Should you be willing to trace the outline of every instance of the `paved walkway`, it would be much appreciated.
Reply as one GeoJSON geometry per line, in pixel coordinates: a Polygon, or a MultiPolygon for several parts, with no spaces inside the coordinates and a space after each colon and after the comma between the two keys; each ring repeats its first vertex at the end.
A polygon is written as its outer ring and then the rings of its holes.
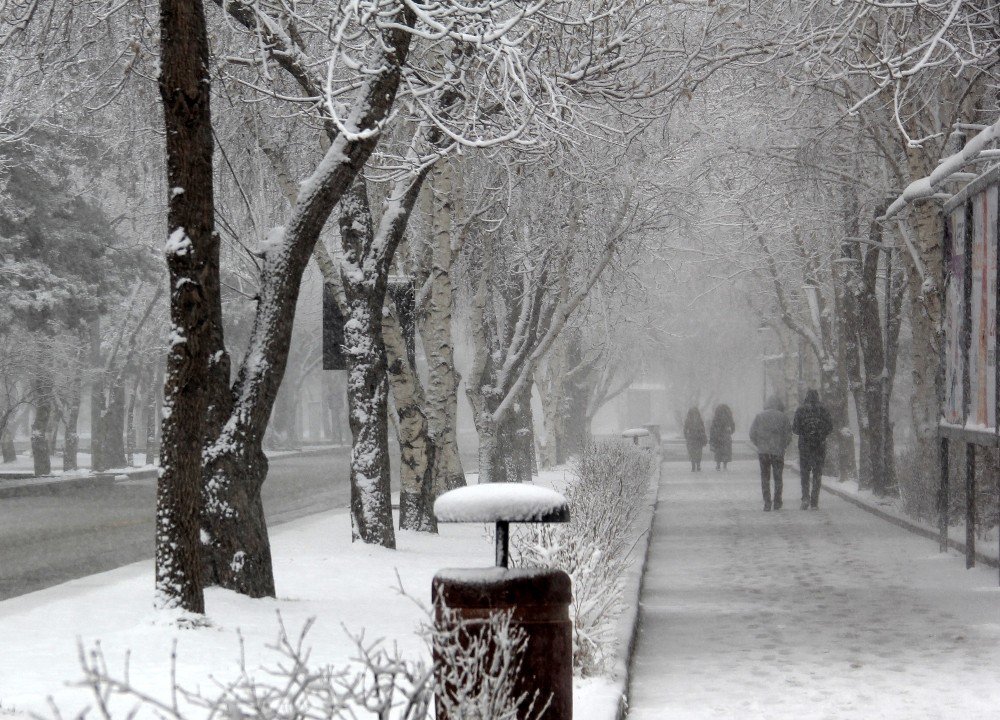
{"type": "Polygon", "coordinates": [[[633,671],[630,720],[747,719],[975,719],[1000,717],[1000,595],[995,568],[967,570],[957,554],[938,555],[936,544],[883,521],[825,492],[821,495],[819,512],[799,511],[799,474],[789,471],[785,486],[785,510],[763,513],[756,464],[742,461],[725,473],[708,470],[695,476],[678,464],[665,466],[641,605],[641,624],[633,671]]]}

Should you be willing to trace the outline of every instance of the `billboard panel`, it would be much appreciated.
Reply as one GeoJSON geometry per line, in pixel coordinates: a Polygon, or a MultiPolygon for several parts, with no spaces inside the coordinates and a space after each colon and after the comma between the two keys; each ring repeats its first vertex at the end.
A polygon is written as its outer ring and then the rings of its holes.
{"type": "Polygon", "coordinates": [[[963,385],[964,357],[962,338],[964,315],[965,273],[965,226],[966,222],[965,205],[960,205],[948,214],[945,242],[949,244],[945,280],[946,285],[944,314],[945,356],[944,420],[953,424],[962,424],[964,419],[964,402],[963,385]]]}
{"type": "Polygon", "coordinates": [[[971,332],[969,354],[969,413],[966,424],[993,429],[996,425],[996,283],[997,261],[997,188],[994,184],[969,199],[973,206],[971,296],[971,332]]]}

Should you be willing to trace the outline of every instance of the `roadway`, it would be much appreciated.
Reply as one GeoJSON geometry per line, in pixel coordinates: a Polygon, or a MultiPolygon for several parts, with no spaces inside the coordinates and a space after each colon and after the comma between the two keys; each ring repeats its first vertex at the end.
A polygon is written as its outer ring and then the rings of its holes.
{"type": "MultiPolygon", "coordinates": [[[[0,499],[0,601],[73,579],[154,557],[154,535],[155,479],[122,481],[108,487],[67,487],[54,494],[0,499]]],[[[349,448],[340,448],[271,459],[269,473],[262,492],[268,525],[275,525],[317,512],[349,506],[349,448]]]]}

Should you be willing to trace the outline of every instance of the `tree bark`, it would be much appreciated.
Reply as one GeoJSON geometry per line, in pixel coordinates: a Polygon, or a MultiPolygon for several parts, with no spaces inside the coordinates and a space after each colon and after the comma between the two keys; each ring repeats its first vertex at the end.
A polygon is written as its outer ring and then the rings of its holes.
{"type": "Polygon", "coordinates": [[[449,163],[440,163],[432,172],[432,194],[431,198],[432,230],[431,275],[428,295],[419,317],[421,338],[428,366],[428,375],[426,411],[431,433],[435,440],[436,450],[434,474],[437,494],[466,485],[466,480],[457,441],[458,386],[460,378],[455,366],[452,333],[452,310],[454,306],[454,290],[451,278],[451,269],[455,259],[452,243],[453,185],[452,168],[449,163]]]}
{"type": "Polygon", "coordinates": [[[137,402],[139,395],[139,378],[137,374],[136,381],[133,385],[132,391],[129,398],[126,412],[125,443],[125,451],[126,467],[134,467],[134,457],[136,450],[136,418],[137,402]]]}
{"type": "Polygon", "coordinates": [[[145,411],[145,462],[146,466],[153,465],[159,450],[157,439],[157,420],[160,414],[160,395],[158,388],[163,388],[163,367],[157,363],[155,373],[151,373],[152,377],[152,382],[149,389],[145,411]]]}
{"type": "MultiPolygon", "coordinates": [[[[416,19],[408,9],[399,10],[398,27],[383,31],[375,65],[380,71],[366,78],[356,96],[357,113],[351,119],[362,138],[335,135],[321,163],[303,185],[286,226],[275,231],[275,241],[263,259],[260,297],[247,352],[229,389],[229,359],[221,335],[221,304],[216,283],[213,287],[211,314],[219,331],[213,336],[210,357],[212,412],[205,444],[205,512],[204,516],[206,569],[210,580],[250,596],[274,595],[274,585],[269,544],[259,495],[268,465],[260,447],[286,365],[297,299],[303,274],[327,219],[367,160],[379,139],[377,128],[391,110],[411,38],[409,31],[416,19]]],[[[245,4],[227,3],[224,8],[255,29],[254,12],[245,4]]],[[[392,512],[387,495],[385,512],[392,512]]],[[[392,533],[391,513],[388,526],[392,533]]]]}
{"type": "Polygon", "coordinates": [[[52,383],[40,372],[34,381],[35,409],[35,415],[31,427],[31,445],[33,460],[34,476],[43,476],[51,474],[51,468],[50,455],[47,435],[52,406],[52,383]]]}
{"type": "Polygon", "coordinates": [[[565,404],[564,381],[566,370],[566,359],[567,351],[566,342],[561,342],[556,344],[547,358],[546,365],[542,373],[543,382],[539,384],[539,392],[542,402],[542,417],[546,440],[541,452],[541,467],[549,468],[561,463],[565,453],[565,416],[563,409],[565,404]]]}
{"type": "Polygon", "coordinates": [[[535,438],[531,405],[531,389],[534,381],[529,381],[524,387],[511,411],[511,423],[513,430],[513,460],[516,465],[517,482],[530,482],[533,475],[537,475],[538,470],[535,449],[535,438]]]}
{"type": "MultiPolygon", "coordinates": [[[[926,474],[925,485],[931,487],[939,466],[937,432],[943,376],[939,351],[941,339],[941,300],[938,280],[941,276],[941,224],[939,207],[928,202],[918,204],[913,211],[916,217],[915,232],[920,255],[926,268],[923,275],[913,262],[907,263],[907,275],[910,321],[912,332],[912,363],[913,395],[910,403],[917,456],[915,471],[926,474]]],[[[913,177],[924,177],[934,168],[919,164],[910,171],[913,177]]],[[[909,156],[921,152],[914,150],[909,156]]]]}
{"type": "Polygon", "coordinates": [[[434,481],[434,463],[436,447],[430,435],[428,421],[423,409],[425,403],[419,379],[409,362],[404,338],[394,307],[383,315],[383,333],[388,359],[388,375],[398,419],[399,439],[401,457],[400,476],[399,525],[400,529],[430,532],[438,532],[433,506],[436,497],[434,481]]]}
{"type": "Polygon", "coordinates": [[[125,440],[126,410],[126,391],[123,378],[116,378],[108,389],[107,394],[107,405],[101,416],[101,422],[99,432],[101,440],[101,453],[104,469],[121,468],[127,466],[125,440]]]}
{"type": "MultiPolygon", "coordinates": [[[[387,276],[379,272],[373,279],[364,272],[342,271],[341,277],[347,302],[347,322],[345,328],[345,346],[348,350],[348,395],[349,421],[353,438],[350,475],[351,491],[352,539],[393,548],[395,544],[391,508],[390,470],[388,448],[388,406],[387,359],[382,330],[382,313],[387,287],[387,276]]],[[[347,263],[360,271],[366,248],[371,246],[374,235],[366,185],[359,176],[341,200],[339,223],[347,263]]]]}
{"type": "Polygon", "coordinates": [[[92,374],[90,386],[90,443],[91,465],[92,470],[96,472],[102,471],[108,468],[104,461],[103,444],[103,427],[102,416],[105,406],[104,388],[105,378],[101,348],[101,319],[99,314],[95,312],[88,321],[88,329],[90,349],[90,366],[92,374]]]}
{"type": "Polygon", "coordinates": [[[209,373],[208,354],[213,325],[211,289],[217,284],[219,240],[214,228],[213,140],[211,123],[208,38],[202,0],[160,0],[161,50],[159,86],[164,109],[169,204],[167,258],[169,274],[171,330],[165,382],[160,472],[157,487],[156,538],[156,600],[159,607],[204,613],[201,555],[200,522],[202,511],[202,451],[205,436],[209,373]]]}
{"type": "Polygon", "coordinates": [[[63,462],[63,471],[69,471],[78,470],[78,451],[79,447],[78,424],[82,390],[82,379],[78,372],[73,382],[73,390],[68,401],[65,423],[63,462]]]}
{"type": "Polygon", "coordinates": [[[5,429],[0,436],[0,453],[2,453],[2,459],[3,463],[8,463],[15,462],[17,458],[17,453],[13,438],[13,433],[5,429]]]}

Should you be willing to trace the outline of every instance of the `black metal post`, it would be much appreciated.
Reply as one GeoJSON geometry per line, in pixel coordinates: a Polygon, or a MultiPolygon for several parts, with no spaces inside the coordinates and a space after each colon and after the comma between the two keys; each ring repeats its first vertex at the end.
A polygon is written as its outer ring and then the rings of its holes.
{"type": "Polygon", "coordinates": [[[938,500],[940,542],[939,547],[939,552],[947,552],[948,546],[949,509],[950,505],[949,488],[949,439],[943,435],[940,439],[940,480],[938,500]]]}
{"type": "Polygon", "coordinates": [[[509,568],[509,521],[496,521],[496,567],[509,568]]]}
{"type": "Polygon", "coordinates": [[[976,489],[975,476],[975,462],[976,446],[972,443],[967,443],[966,452],[966,568],[972,568],[975,564],[975,507],[976,503],[975,494],[976,489]]]}

